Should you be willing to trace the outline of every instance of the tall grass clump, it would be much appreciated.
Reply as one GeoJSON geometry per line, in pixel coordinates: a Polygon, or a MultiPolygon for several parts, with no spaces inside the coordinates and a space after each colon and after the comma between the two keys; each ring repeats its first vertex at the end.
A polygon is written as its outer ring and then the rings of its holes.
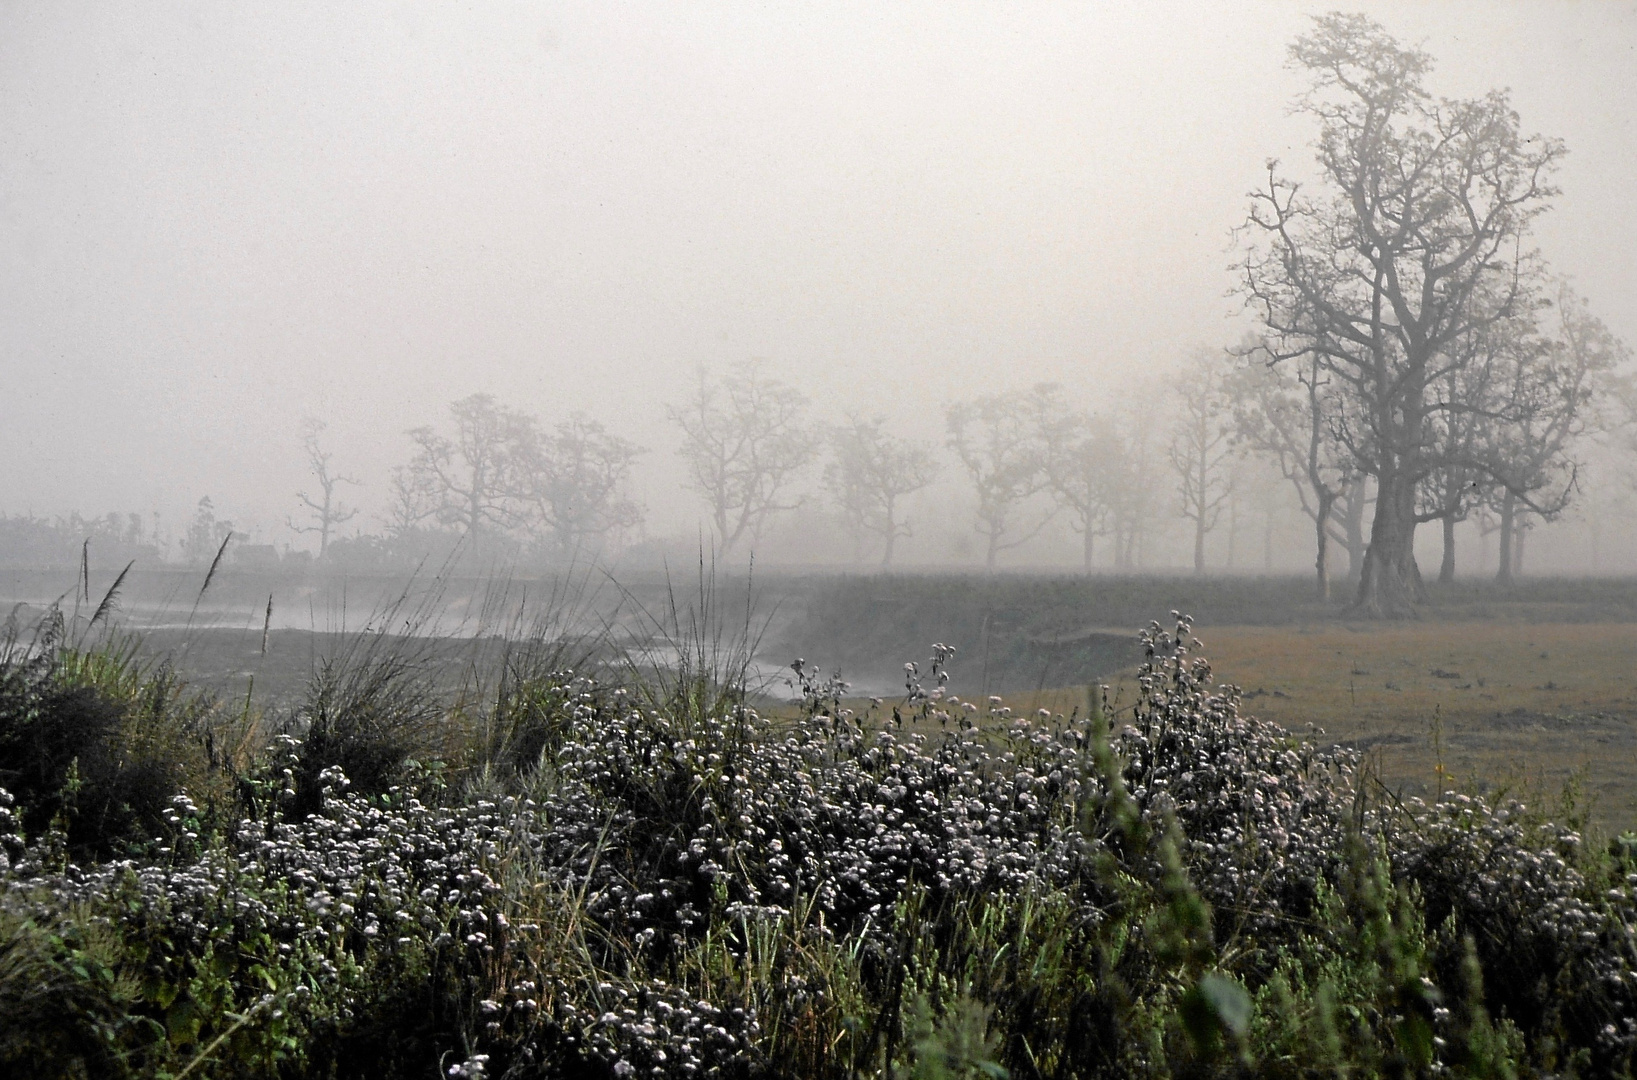
{"type": "Polygon", "coordinates": [[[28,633],[11,620],[0,633],[0,785],[21,800],[22,825],[33,836],[54,828],[73,856],[108,857],[154,836],[172,794],[185,788],[217,805],[231,804],[232,767],[243,760],[244,731],[219,709],[211,696],[190,689],[169,662],[141,659],[135,639],[106,631],[93,641],[71,640],[60,612],[54,611],[28,633]]]}
{"type": "MultiPolygon", "coordinates": [[[[1461,793],[1429,805],[1386,792],[1356,756],[1240,713],[1236,690],[1216,684],[1185,619],[1144,632],[1137,701],[1118,707],[1095,690],[1077,714],[1013,716],[999,699],[962,700],[952,648],[907,666],[901,699],[853,703],[843,683],[797,661],[789,704],[770,706],[748,688],[752,650],[714,627],[706,594],[665,615],[681,644],[662,640],[614,681],[591,678],[592,660],[540,643],[509,654],[483,694],[443,694],[412,658],[361,648],[318,668],[309,694],[255,758],[234,766],[230,813],[173,784],[142,845],[63,847],[61,802],[47,782],[0,796],[0,1067],[25,1075],[195,1077],[1207,1077],[1627,1075],[1637,1037],[1637,840],[1592,843],[1571,819],[1461,793]]],[[[96,689],[108,676],[63,661],[30,684],[96,689]]],[[[7,679],[42,661],[38,644],[8,659],[7,679]]]]}

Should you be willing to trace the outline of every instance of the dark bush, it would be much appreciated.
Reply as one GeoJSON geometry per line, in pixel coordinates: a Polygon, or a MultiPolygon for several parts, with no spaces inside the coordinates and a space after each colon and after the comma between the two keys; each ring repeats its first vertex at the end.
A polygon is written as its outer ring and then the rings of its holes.
{"type": "Polygon", "coordinates": [[[447,711],[433,683],[425,650],[414,642],[368,634],[353,641],[338,654],[321,660],[309,681],[304,701],[284,727],[301,742],[294,768],[296,783],[292,812],[302,815],[319,810],[323,799],[322,773],[339,768],[360,794],[382,794],[404,778],[407,764],[446,756],[451,747],[440,736],[448,736],[447,711]]]}
{"type": "Polygon", "coordinates": [[[25,830],[35,836],[54,823],[65,832],[69,850],[77,855],[107,856],[156,836],[170,797],[189,782],[203,796],[209,764],[201,719],[209,713],[209,700],[189,696],[169,665],[140,663],[131,644],[111,640],[94,649],[78,649],[62,641],[59,623],[48,623],[36,637],[24,642],[14,636],[0,644],[0,783],[18,799],[25,830]]]}

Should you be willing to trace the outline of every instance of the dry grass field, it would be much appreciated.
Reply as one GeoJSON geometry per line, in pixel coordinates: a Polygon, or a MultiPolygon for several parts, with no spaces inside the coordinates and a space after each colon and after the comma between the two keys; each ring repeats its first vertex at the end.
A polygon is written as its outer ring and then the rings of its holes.
{"type": "Polygon", "coordinates": [[[1201,634],[1218,679],[1243,688],[1246,709],[1295,729],[1317,724],[1331,736],[1377,754],[1384,776],[1419,794],[1437,787],[1441,762],[1451,783],[1490,788],[1526,779],[1531,786],[1556,793],[1573,773],[1582,773],[1585,793],[1595,798],[1594,816],[1606,829],[1637,827],[1637,624],[1445,622],[1370,626],[1334,624],[1302,628],[1218,627],[1201,634]]]}
{"type": "MultiPolygon", "coordinates": [[[[1454,789],[1522,792],[1526,801],[1561,799],[1566,782],[1575,780],[1597,826],[1608,833],[1637,828],[1637,623],[1455,622],[1397,624],[1326,623],[1306,626],[1216,626],[1196,631],[1217,681],[1241,687],[1243,711],[1271,719],[1298,733],[1322,730],[1322,742],[1342,742],[1366,751],[1390,787],[1423,797],[1454,789]]],[[[1004,695],[1014,715],[1045,708],[1067,715],[1087,707],[1086,687],[1070,687],[1004,695]]],[[[1134,693],[1133,669],[1107,678],[1116,709],[1131,703],[1134,693]]]]}
{"type": "MultiPolygon", "coordinates": [[[[1326,741],[1344,742],[1370,753],[1388,783],[1417,796],[1469,785],[1486,791],[1527,789],[1530,798],[1559,798],[1565,782],[1576,777],[1592,802],[1593,820],[1606,832],[1637,828],[1637,623],[1459,622],[1397,624],[1329,623],[1299,627],[1217,626],[1197,631],[1218,681],[1242,688],[1244,709],[1300,732],[1321,728],[1326,741]]],[[[1015,712],[1044,707],[1064,712],[1086,705],[1083,687],[1006,697],[1015,712]]],[[[1117,706],[1133,698],[1131,670],[1108,679],[1117,706]]]]}

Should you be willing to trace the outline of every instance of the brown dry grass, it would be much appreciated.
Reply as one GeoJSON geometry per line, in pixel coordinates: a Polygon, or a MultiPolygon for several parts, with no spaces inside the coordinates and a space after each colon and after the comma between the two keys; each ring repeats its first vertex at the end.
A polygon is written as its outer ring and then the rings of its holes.
{"type": "MultiPolygon", "coordinates": [[[[1346,742],[1372,754],[1389,783],[1418,796],[1468,785],[1484,790],[1528,790],[1531,798],[1559,795],[1565,782],[1577,776],[1585,794],[1595,798],[1593,819],[1607,831],[1637,827],[1637,623],[1440,622],[1405,624],[1329,624],[1294,628],[1219,626],[1198,631],[1218,681],[1242,687],[1243,709],[1300,732],[1321,728],[1326,741],[1346,742]]],[[[1007,698],[1017,712],[1043,707],[1066,713],[1086,705],[1084,689],[1069,688],[1007,698]]],[[[1109,680],[1117,706],[1129,702],[1134,690],[1131,671],[1109,680]]]]}
{"type": "MultiPolygon", "coordinates": [[[[1521,792],[1527,800],[1556,799],[1572,778],[1593,801],[1593,820],[1607,832],[1637,827],[1637,623],[1530,623],[1506,621],[1393,624],[1328,624],[1300,627],[1215,626],[1198,632],[1218,682],[1238,685],[1244,693],[1243,709],[1302,733],[1321,728],[1324,742],[1344,742],[1367,751],[1389,784],[1408,794],[1427,796],[1469,785],[1480,790],[1521,792]]],[[[1043,708],[1065,715],[1087,708],[1086,687],[1070,687],[1006,696],[1006,704],[1019,716],[1043,708]]],[[[1116,709],[1129,704],[1135,692],[1132,670],[1107,680],[1116,709]]]]}
{"type": "Polygon", "coordinates": [[[1245,708],[1296,730],[1314,724],[1331,736],[1377,752],[1385,775],[1416,794],[1436,789],[1445,768],[1444,786],[1468,782],[1492,788],[1528,779],[1536,788],[1558,789],[1573,773],[1582,772],[1586,792],[1596,797],[1596,817],[1605,827],[1630,828],[1637,819],[1637,625],[1503,622],[1317,626],[1294,629],[1219,627],[1201,633],[1219,681],[1237,684],[1246,692],[1245,708]]]}

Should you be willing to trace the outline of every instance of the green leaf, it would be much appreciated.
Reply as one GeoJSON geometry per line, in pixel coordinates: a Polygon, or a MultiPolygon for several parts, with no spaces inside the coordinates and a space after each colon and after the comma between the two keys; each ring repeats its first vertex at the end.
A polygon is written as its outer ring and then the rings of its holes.
{"type": "Polygon", "coordinates": [[[1184,994],[1179,1004],[1181,1017],[1188,1036],[1198,1050],[1208,1056],[1214,1056],[1220,1048],[1223,1034],[1227,1034],[1236,1039],[1242,1038],[1248,1029],[1253,1009],[1251,997],[1236,980],[1216,973],[1204,975],[1198,985],[1184,994]]]}
{"type": "Polygon", "coordinates": [[[1204,975],[1199,984],[1200,994],[1209,1005],[1224,1029],[1241,1038],[1249,1028],[1253,1007],[1251,996],[1238,981],[1216,973],[1204,975]]]}

